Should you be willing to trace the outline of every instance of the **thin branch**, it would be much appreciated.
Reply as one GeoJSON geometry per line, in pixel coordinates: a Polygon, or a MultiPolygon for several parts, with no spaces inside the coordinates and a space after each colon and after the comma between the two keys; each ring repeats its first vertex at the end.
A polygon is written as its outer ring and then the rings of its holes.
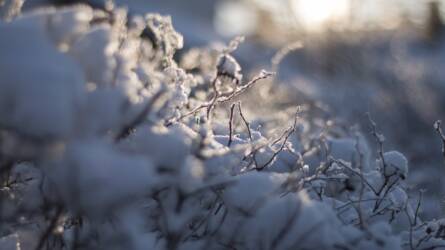
{"type": "Polygon", "coordinates": [[[278,72],[279,66],[283,59],[292,52],[297,50],[303,48],[303,43],[300,41],[296,41],[285,46],[276,52],[276,53],[272,58],[271,62],[272,66],[272,70],[275,72],[278,72]]]}
{"type": "Polygon", "coordinates": [[[419,192],[419,196],[415,212],[414,217],[414,224],[413,226],[417,225],[417,221],[419,217],[419,213],[421,204],[423,197],[423,193],[421,189],[419,192]]]}
{"type": "Polygon", "coordinates": [[[235,104],[232,104],[230,110],[229,127],[229,138],[227,146],[230,147],[233,139],[232,136],[233,138],[233,122],[234,118],[233,116],[234,112],[235,104]]]}
{"type": "Polygon", "coordinates": [[[274,141],[271,145],[273,145],[277,143],[282,140],[283,136],[284,138],[284,139],[278,150],[276,150],[267,162],[262,166],[257,166],[256,164],[256,170],[260,171],[267,167],[276,157],[284,148],[288,140],[288,139],[293,132],[295,132],[298,118],[298,116],[296,116],[294,120],[294,121],[293,125],[286,130],[278,139],[274,141]]]}
{"type": "MultiPolygon", "coordinates": [[[[360,226],[362,229],[366,227],[367,226],[363,216],[362,204],[361,202],[363,199],[365,188],[365,184],[362,180],[360,184],[359,197],[359,201],[357,209],[358,214],[360,222],[360,226]]],[[[358,154],[359,154],[359,159],[358,161],[360,173],[362,176],[364,171],[363,166],[363,154],[360,149],[359,144],[359,139],[358,135],[356,135],[356,139],[355,148],[358,154]]]]}
{"type": "Polygon", "coordinates": [[[410,225],[409,232],[409,245],[411,250],[412,250],[416,249],[414,248],[413,239],[413,221],[411,221],[411,218],[406,208],[405,210],[404,210],[407,217],[410,225]]]}
{"type": "Polygon", "coordinates": [[[52,218],[49,225],[46,229],[42,236],[41,236],[37,245],[35,249],[38,250],[44,249],[43,248],[44,244],[46,243],[48,239],[51,235],[53,231],[56,227],[61,215],[62,215],[62,210],[63,212],[62,206],[59,205],[57,208],[56,213],[52,218]]]}
{"type": "Polygon", "coordinates": [[[242,111],[241,104],[241,102],[238,102],[238,110],[241,117],[246,127],[250,141],[252,141],[253,140],[251,131],[250,126],[250,124],[245,117],[242,111]]]}
{"type": "Polygon", "coordinates": [[[220,94],[217,87],[218,77],[217,75],[212,82],[212,87],[214,91],[214,95],[207,108],[207,117],[209,120],[211,112],[217,101],[220,95],[220,94]]]}
{"type": "Polygon", "coordinates": [[[342,166],[347,169],[354,174],[358,176],[361,180],[363,182],[367,185],[374,194],[378,195],[378,193],[376,189],[372,186],[362,174],[363,173],[359,173],[354,169],[352,168],[347,164],[342,161],[331,157],[331,160],[336,163],[342,166]]]}
{"type": "Polygon", "coordinates": [[[272,72],[268,72],[263,70],[256,76],[251,80],[244,85],[240,87],[237,87],[237,89],[228,95],[222,95],[217,98],[212,99],[212,101],[204,103],[196,107],[190,111],[177,118],[171,120],[166,123],[166,127],[177,121],[179,121],[191,115],[196,113],[201,110],[207,108],[207,110],[210,106],[213,108],[218,104],[220,104],[228,101],[240,95],[255,84],[255,83],[259,81],[270,77],[276,74],[272,72]]]}
{"type": "Polygon", "coordinates": [[[354,200],[349,199],[347,203],[344,204],[334,208],[334,209],[339,210],[343,210],[338,213],[342,213],[342,211],[349,206],[350,206],[356,203],[363,202],[371,202],[381,199],[379,198],[368,198],[370,199],[354,200]]]}

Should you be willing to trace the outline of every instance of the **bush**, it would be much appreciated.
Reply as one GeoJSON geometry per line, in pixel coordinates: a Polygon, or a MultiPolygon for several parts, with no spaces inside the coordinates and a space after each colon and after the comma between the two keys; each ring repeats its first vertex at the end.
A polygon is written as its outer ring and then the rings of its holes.
{"type": "MultiPolygon", "coordinates": [[[[3,248],[14,249],[18,243],[23,249],[378,249],[428,249],[445,245],[443,240],[445,229],[443,221],[422,222],[419,216],[421,196],[410,199],[407,194],[408,162],[401,153],[384,150],[384,139],[374,123],[370,122],[378,151],[377,159],[373,160],[369,146],[358,130],[347,131],[331,122],[308,117],[303,108],[289,107],[281,111],[271,106],[269,114],[261,114],[241,105],[239,97],[273,76],[270,72],[262,71],[247,81],[232,53],[243,40],[239,37],[222,47],[195,48],[185,53],[179,63],[173,56],[183,45],[182,36],[174,30],[171,19],[157,14],[128,17],[125,9],[95,10],[83,5],[66,8],[49,8],[26,13],[9,22],[0,23],[0,136],[1,207],[0,244],[3,248]],[[282,129],[270,129],[280,123],[282,129]]],[[[261,96],[255,96],[257,103],[261,102],[261,96]]],[[[271,93],[268,98],[281,98],[271,93]]]]}

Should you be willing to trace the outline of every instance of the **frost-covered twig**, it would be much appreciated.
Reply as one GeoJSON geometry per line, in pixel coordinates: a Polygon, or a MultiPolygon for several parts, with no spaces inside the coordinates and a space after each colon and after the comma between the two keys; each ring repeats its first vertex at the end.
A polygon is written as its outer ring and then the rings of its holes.
{"type": "Polygon", "coordinates": [[[303,43],[300,41],[296,41],[285,46],[276,52],[276,53],[272,58],[271,62],[272,66],[272,71],[274,72],[278,72],[279,70],[279,66],[283,59],[290,53],[296,50],[303,48],[303,43]]]}
{"type": "Polygon", "coordinates": [[[370,114],[371,113],[367,113],[367,117],[369,121],[372,135],[375,139],[377,143],[378,147],[378,151],[379,157],[382,163],[383,171],[383,173],[386,173],[386,168],[387,166],[385,160],[383,146],[385,139],[383,135],[377,132],[377,126],[375,122],[372,118],[370,114]]]}
{"type": "Polygon", "coordinates": [[[179,118],[170,120],[165,124],[168,126],[177,121],[179,121],[189,116],[194,114],[203,109],[210,108],[208,107],[212,107],[215,105],[223,103],[233,99],[238,96],[251,87],[256,83],[261,80],[268,78],[274,75],[274,73],[265,71],[261,71],[260,73],[251,80],[245,84],[241,86],[236,88],[231,94],[224,96],[225,95],[219,96],[215,99],[209,102],[204,103],[194,108],[190,111],[180,116],[179,118]]]}
{"type": "MultiPolygon", "coordinates": [[[[276,157],[284,148],[291,134],[295,132],[297,124],[298,117],[297,115],[294,119],[293,125],[286,130],[282,135],[273,142],[271,144],[272,146],[277,143],[283,139],[283,140],[278,150],[275,150],[275,151],[269,159],[264,164],[260,166],[256,165],[255,168],[258,171],[260,171],[264,169],[270,164],[271,164],[276,157]]],[[[255,158],[255,154],[254,153],[253,158],[255,158]]]]}
{"type": "Polygon", "coordinates": [[[211,113],[218,99],[221,94],[218,89],[217,85],[219,80],[217,75],[217,77],[215,77],[211,84],[211,85],[213,89],[213,95],[212,99],[208,104],[206,113],[207,119],[210,119],[211,113]]]}

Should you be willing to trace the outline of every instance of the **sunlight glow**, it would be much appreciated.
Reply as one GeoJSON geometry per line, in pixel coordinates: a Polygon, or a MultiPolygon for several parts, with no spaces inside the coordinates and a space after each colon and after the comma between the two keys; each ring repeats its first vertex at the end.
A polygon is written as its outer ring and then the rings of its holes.
{"type": "Polygon", "coordinates": [[[328,23],[342,21],[346,21],[349,12],[350,4],[350,0],[292,0],[293,11],[296,17],[306,29],[317,30],[325,27],[328,23]]]}

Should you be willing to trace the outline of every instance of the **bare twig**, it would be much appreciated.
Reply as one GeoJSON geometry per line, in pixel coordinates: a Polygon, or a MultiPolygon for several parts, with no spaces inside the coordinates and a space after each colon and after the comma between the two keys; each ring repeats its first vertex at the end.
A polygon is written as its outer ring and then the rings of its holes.
{"type": "Polygon", "coordinates": [[[423,192],[421,189],[419,192],[419,196],[415,212],[414,217],[414,225],[412,226],[416,226],[417,225],[417,221],[419,217],[419,213],[421,205],[421,204],[423,197],[423,192]]]}
{"type": "Polygon", "coordinates": [[[44,244],[46,243],[48,239],[51,235],[53,231],[56,227],[61,215],[62,215],[62,210],[63,212],[62,206],[59,205],[57,208],[56,213],[52,218],[49,225],[46,229],[42,236],[41,236],[37,245],[35,249],[38,250],[44,249],[43,248],[44,244]]]}
{"type": "MultiPolygon", "coordinates": [[[[361,229],[366,228],[367,225],[364,223],[366,223],[363,216],[362,204],[361,202],[363,199],[363,197],[365,189],[365,184],[362,180],[360,183],[359,198],[359,200],[357,210],[361,229]]],[[[363,166],[363,154],[360,149],[359,144],[359,139],[358,135],[356,135],[356,139],[355,148],[358,154],[359,154],[359,158],[358,163],[360,173],[362,176],[364,171],[363,166]]]]}
{"type": "Polygon", "coordinates": [[[229,127],[229,138],[227,146],[230,147],[231,144],[233,139],[232,136],[233,138],[233,123],[234,117],[233,117],[235,105],[236,104],[232,104],[230,110],[229,127]]]}
{"type": "Polygon", "coordinates": [[[413,221],[412,221],[410,216],[406,208],[405,210],[404,210],[407,217],[410,225],[409,234],[409,245],[411,250],[412,250],[416,249],[414,248],[413,239],[413,221]]]}
{"type": "Polygon", "coordinates": [[[238,110],[241,117],[246,127],[250,141],[252,141],[253,140],[251,131],[250,126],[250,124],[245,117],[242,111],[241,104],[241,102],[238,102],[238,110]]]}

